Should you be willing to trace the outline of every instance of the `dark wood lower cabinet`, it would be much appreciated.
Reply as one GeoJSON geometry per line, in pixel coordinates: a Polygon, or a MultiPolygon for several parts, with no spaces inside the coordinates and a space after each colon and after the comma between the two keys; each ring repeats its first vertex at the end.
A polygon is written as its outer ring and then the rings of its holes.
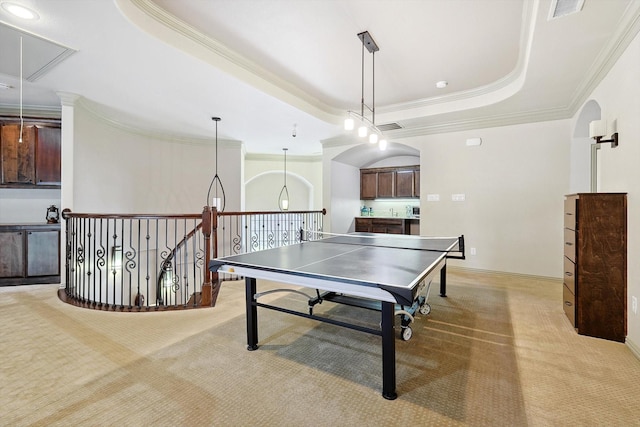
{"type": "Polygon", "coordinates": [[[0,225],[0,286],[7,285],[15,285],[41,283],[56,283],[60,281],[60,224],[13,224],[11,225],[0,225]]]}
{"type": "Polygon", "coordinates": [[[403,218],[378,218],[375,217],[371,218],[355,218],[355,232],[362,232],[385,233],[390,234],[410,234],[410,220],[403,218]]]}

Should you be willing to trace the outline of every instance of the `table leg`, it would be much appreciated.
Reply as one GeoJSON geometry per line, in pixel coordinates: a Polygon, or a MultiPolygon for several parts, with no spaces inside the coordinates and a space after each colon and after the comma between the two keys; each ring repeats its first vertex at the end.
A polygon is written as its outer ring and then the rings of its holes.
{"type": "Polygon", "coordinates": [[[395,345],[394,328],[394,318],[395,304],[390,302],[382,302],[382,312],[381,316],[382,326],[382,348],[383,390],[382,394],[385,399],[392,400],[397,398],[396,387],[395,345]]]}
{"type": "Polygon", "coordinates": [[[446,268],[446,264],[444,264],[440,271],[440,296],[442,297],[446,297],[446,268]]]}
{"type": "Polygon", "coordinates": [[[257,307],[254,303],[254,300],[256,292],[256,279],[247,277],[245,278],[246,292],[246,311],[247,333],[247,349],[251,351],[258,349],[258,335],[257,312],[257,307]]]}

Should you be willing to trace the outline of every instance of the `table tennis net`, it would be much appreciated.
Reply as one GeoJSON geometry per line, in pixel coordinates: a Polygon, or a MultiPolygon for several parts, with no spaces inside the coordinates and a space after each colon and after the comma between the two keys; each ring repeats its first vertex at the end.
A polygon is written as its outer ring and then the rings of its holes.
{"type": "Polygon", "coordinates": [[[396,235],[376,233],[362,233],[340,234],[329,233],[320,231],[305,231],[301,240],[322,243],[345,244],[364,246],[368,246],[415,250],[439,252],[446,252],[448,258],[464,259],[465,255],[464,240],[464,236],[454,237],[427,237],[408,235],[396,235]]]}

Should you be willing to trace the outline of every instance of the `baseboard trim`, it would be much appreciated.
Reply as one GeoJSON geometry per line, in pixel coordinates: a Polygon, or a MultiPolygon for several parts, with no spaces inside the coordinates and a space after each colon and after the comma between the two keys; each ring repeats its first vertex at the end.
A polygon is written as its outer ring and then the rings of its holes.
{"type": "Polygon", "coordinates": [[[447,269],[451,271],[460,271],[473,273],[488,274],[498,275],[505,276],[513,276],[526,278],[538,280],[548,281],[558,283],[562,283],[563,278],[559,277],[555,277],[535,275],[520,273],[491,270],[473,268],[456,265],[447,265],[447,269]]]}
{"type": "Polygon", "coordinates": [[[627,337],[625,341],[626,346],[629,348],[636,358],[640,360],[640,346],[632,341],[627,337]]]}

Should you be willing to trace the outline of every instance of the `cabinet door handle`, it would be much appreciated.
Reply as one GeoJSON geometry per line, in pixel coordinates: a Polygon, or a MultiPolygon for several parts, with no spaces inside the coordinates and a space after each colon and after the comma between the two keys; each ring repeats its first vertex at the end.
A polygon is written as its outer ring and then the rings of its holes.
{"type": "Polygon", "coordinates": [[[566,277],[567,276],[571,276],[569,277],[573,276],[573,273],[569,272],[565,272],[566,277]]]}
{"type": "Polygon", "coordinates": [[[565,242],[565,245],[569,246],[573,246],[573,243],[571,242],[565,242]]]}
{"type": "Polygon", "coordinates": [[[564,304],[567,306],[572,306],[573,304],[569,301],[564,301],[564,304]]]}

